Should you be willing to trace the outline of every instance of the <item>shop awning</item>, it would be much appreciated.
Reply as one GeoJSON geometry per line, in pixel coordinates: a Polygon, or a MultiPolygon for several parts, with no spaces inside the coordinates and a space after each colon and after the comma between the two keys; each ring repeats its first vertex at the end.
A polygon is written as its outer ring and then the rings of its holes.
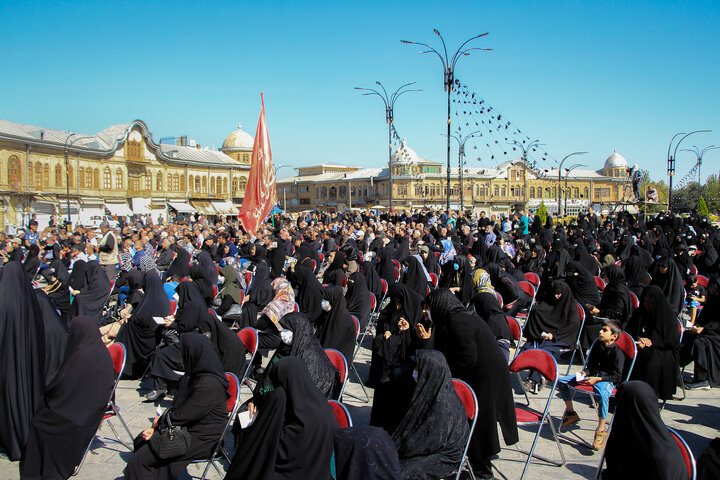
{"type": "Polygon", "coordinates": [[[115,203],[107,202],[104,207],[109,211],[111,215],[124,216],[132,216],[134,211],[128,206],[126,202],[119,203],[115,203]]]}
{"type": "Polygon", "coordinates": [[[236,215],[240,212],[235,205],[228,201],[211,201],[210,204],[213,209],[219,214],[224,215],[236,215]]]}
{"type": "Polygon", "coordinates": [[[191,205],[200,213],[204,215],[216,215],[216,211],[212,207],[209,201],[191,201],[191,205]]]}
{"type": "Polygon", "coordinates": [[[82,197],[83,196],[79,197],[79,199],[80,203],[84,206],[91,207],[101,206],[104,204],[104,200],[100,198],[86,197],[82,197]]]}
{"type": "Polygon", "coordinates": [[[149,206],[152,200],[145,198],[132,198],[131,200],[132,206],[132,210],[133,214],[151,214],[149,206]]]}
{"type": "Polygon", "coordinates": [[[178,213],[196,213],[197,210],[188,203],[180,202],[168,202],[168,205],[178,213]]]}

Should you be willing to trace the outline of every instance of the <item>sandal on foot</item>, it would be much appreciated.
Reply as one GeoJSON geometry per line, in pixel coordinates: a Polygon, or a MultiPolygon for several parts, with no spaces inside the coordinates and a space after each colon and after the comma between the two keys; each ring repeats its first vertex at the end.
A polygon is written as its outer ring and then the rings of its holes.
{"type": "Polygon", "coordinates": [[[603,448],[604,447],[606,442],[606,438],[608,434],[606,431],[596,431],[594,440],[592,445],[595,450],[599,450],[603,448]]]}

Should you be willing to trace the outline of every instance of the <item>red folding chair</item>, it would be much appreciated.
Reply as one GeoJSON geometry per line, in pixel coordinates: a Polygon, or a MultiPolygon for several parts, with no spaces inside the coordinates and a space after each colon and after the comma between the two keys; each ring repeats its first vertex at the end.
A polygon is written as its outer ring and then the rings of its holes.
{"type": "Polygon", "coordinates": [[[325,259],[325,257],[323,253],[321,252],[319,252],[318,255],[321,262],[322,263],[324,263],[325,259]]]}
{"type": "Polygon", "coordinates": [[[594,276],[594,280],[597,287],[601,292],[605,290],[606,285],[605,281],[600,277],[598,276],[594,276]]]}
{"type": "MultiPolygon", "coordinates": [[[[679,370],[678,374],[680,386],[681,387],[682,397],[678,397],[677,400],[684,400],[686,396],[686,388],[684,380],[684,374],[686,365],[679,370]]],[[[684,333],[685,328],[684,327],[682,318],[676,318],[678,325],[680,337],[679,344],[682,344],[684,333]]],[[[664,408],[667,400],[664,400],[661,407],[661,412],[664,408]]]]}
{"type": "Polygon", "coordinates": [[[698,284],[702,286],[707,290],[709,282],[709,279],[706,277],[702,275],[696,275],[698,283],[698,284]]]}
{"type": "Polygon", "coordinates": [[[315,272],[317,268],[317,264],[315,260],[314,259],[310,259],[310,260],[312,267],[312,271],[315,272]]]}
{"type": "Polygon", "coordinates": [[[438,283],[439,279],[438,280],[438,275],[434,273],[428,273],[429,277],[430,275],[431,282],[434,288],[437,288],[438,283]]]}
{"type": "Polygon", "coordinates": [[[392,260],[392,262],[396,269],[400,270],[401,268],[401,266],[398,260],[392,260]]]}
{"type": "Polygon", "coordinates": [[[364,400],[349,393],[347,395],[351,397],[364,402],[365,403],[369,403],[369,396],[367,392],[363,382],[354,364],[354,360],[360,348],[360,326],[359,319],[355,315],[351,315],[354,322],[356,334],[356,346],[353,353],[353,356],[350,362],[350,373],[354,372],[359,382],[364,394],[365,398],[364,400]]]}
{"type": "Polygon", "coordinates": [[[246,327],[239,331],[237,334],[245,347],[246,350],[251,356],[245,371],[239,385],[247,385],[250,389],[249,380],[249,376],[252,368],[252,364],[258,350],[259,343],[259,339],[257,330],[251,327],[246,327]]]}
{"type": "Polygon", "coordinates": [[[341,401],[344,390],[347,382],[348,376],[348,369],[347,362],[344,356],[340,351],[330,348],[324,349],[326,354],[335,368],[339,371],[340,375],[341,387],[338,396],[337,400],[341,401]]]}
{"type": "Polygon", "coordinates": [[[495,290],[495,295],[498,302],[501,308],[503,308],[504,304],[503,299],[500,293],[496,291],[495,290]]]}
{"type": "Polygon", "coordinates": [[[514,352],[513,358],[516,357],[520,350],[520,343],[522,339],[522,327],[519,321],[515,318],[511,316],[505,316],[513,339],[516,343],[515,354],[514,352]]]}
{"type": "Polygon", "coordinates": [[[539,287],[540,283],[540,278],[536,273],[532,272],[528,272],[524,274],[524,275],[528,282],[530,282],[536,289],[539,287]]]}
{"type": "Polygon", "coordinates": [[[345,405],[335,400],[330,399],[328,402],[335,416],[339,428],[348,428],[353,426],[353,424],[351,416],[345,405]]]}
{"type": "Polygon", "coordinates": [[[531,303],[527,310],[527,311],[518,314],[519,317],[526,318],[529,314],[529,312],[533,309],[535,301],[537,291],[531,282],[527,281],[519,281],[518,284],[521,288],[523,292],[531,298],[531,303]]]}
{"type": "Polygon", "coordinates": [[[174,300],[170,300],[170,307],[171,307],[170,311],[170,315],[175,315],[175,314],[177,310],[177,302],[174,300]]]}
{"type": "Polygon", "coordinates": [[[398,282],[400,278],[400,271],[398,268],[394,268],[394,276],[395,282],[398,282]]]}
{"type": "MultiPolygon", "coordinates": [[[[102,420],[107,422],[114,435],[116,440],[131,452],[134,450],[132,443],[134,438],[121,414],[117,405],[114,399],[116,390],[123,372],[126,360],[126,347],[121,343],[116,342],[108,346],[108,351],[112,359],[113,369],[117,376],[104,414],[102,420]],[[118,434],[110,419],[116,416],[123,426],[130,439],[130,444],[126,443],[120,439],[118,434]]],[[[72,476],[77,475],[81,468],[89,451],[95,436],[92,437],[83,455],[81,462],[75,469],[72,476]]]]}
{"type": "Polygon", "coordinates": [[[463,467],[467,464],[467,469],[470,473],[473,480],[475,477],[467,455],[468,448],[473,434],[477,419],[478,403],[476,394],[470,386],[464,381],[457,379],[453,379],[453,386],[464,407],[470,426],[468,437],[465,446],[460,464],[455,479],[459,480],[463,467]]]}
{"type": "Polygon", "coordinates": [[[510,364],[509,368],[511,372],[519,372],[525,370],[537,372],[552,385],[543,411],[536,410],[529,407],[516,404],[515,409],[518,426],[538,426],[530,451],[524,451],[517,447],[519,451],[526,454],[527,458],[520,480],[523,480],[528,470],[531,458],[534,457],[559,467],[567,462],[555,428],[549,414],[549,408],[554,395],[558,379],[558,367],[555,358],[544,350],[536,349],[530,349],[519,354],[510,364]],[[542,428],[546,422],[549,426],[563,461],[558,462],[534,453],[542,428]]]}
{"type": "Polygon", "coordinates": [[[698,270],[696,266],[694,265],[692,265],[692,274],[696,275],[698,274],[698,270]]]}
{"type": "Polygon", "coordinates": [[[348,280],[347,276],[343,274],[343,278],[342,285],[343,288],[347,287],[348,280]]]}
{"type": "Polygon", "coordinates": [[[375,326],[379,315],[378,304],[376,298],[374,294],[370,292],[369,294],[370,308],[370,315],[368,323],[359,340],[357,345],[361,345],[364,340],[365,336],[372,331],[375,326]]]}
{"type": "Polygon", "coordinates": [[[218,286],[216,285],[212,285],[212,297],[213,299],[217,297],[219,291],[218,290],[218,286]]]}
{"type": "MultiPolygon", "coordinates": [[[[624,370],[623,381],[629,380],[631,374],[634,366],[637,354],[637,345],[631,336],[623,331],[616,342],[618,348],[625,354],[627,362],[624,370]]],[[[576,385],[569,384],[573,398],[575,394],[579,392],[589,395],[593,406],[597,408],[596,402],[594,398],[593,386],[581,383],[576,385]]],[[[562,429],[561,423],[557,430],[560,437],[576,444],[587,447],[592,449],[592,446],[586,442],[580,442],[573,438],[560,433],[562,429]]],[[[598,341],[596,339],[591,346],[588,356],[589,357],[592,350],[596,345],[598,341]]],[[[611,392],[611,397],[616,395],[616,388],[611,392]]],[[[614,417],[609,420],[609,429],[611,427],[614,417]]],[[[583,366],[583,371],[587,366],[587,359],[583,366]]]]}
{"type": "Polygon", "coordinates": [[[572,350],[572,354],[569,362],[568,369],[566,375],[569,375],[570,373],[575,355],[579,352],[582,363],[585,364],[586,360],[581,344],[581,340],[583,332],[584,324],[586,317],[585,312],[582,306],[576,301],[576,307],[578,311],[580,318],[580,326],[575,344],[568,349],[563,351],[568,351],[572,350]]]}
{"type": "Polygon", "coordinates": [[[193,460],[191,463],[199,463],[208,462],[199,480],[205,480],[211,464],[222,478],[226,474],[220,470],[215,462],[224,459],[230,464],[231,460],[223,447],[224,439],[234,420],[241,403],[239,394],[242,385],[235,374],[228,372],[224,372],[229,383],[228,393],[229,397],[227,401],[228,418],[223,431],[213,449],[211,456],[206,459],[193,460]]]}
{"type": "Polygon", "coordinates": [[[635,309],[639,308],[640,304],[639,300],[636,294],[631,291],[629,291],[632,307],[634,309],[635,309]]]}
{"type": "Polygon", "coordinates": [[[380,279],[382,288],[382,292],[383,296],[380,302],[379,307],[380,308],[382,308],[382,304],[383,304],[387,296],[387,294],[389,290],[389,286],[386,280],[384,279],[380,279]]]}
{"type": "Polygon", "coordinates": [[[434,256],[435,254],[436,261],[440,259],[441,253],[439,252],[434,252],[434,256]]]}
{"type": "Polygon", "coordinates": [[[300,312],[300,308],[297,302],[296,304],[295,302],[294,307],[294,312],[300,312]]]}
{"type": "Polygon", "coordinates": [[[245,292],[247,292],[250,288],[252,286],[253,276],[251,272],[247,272],[244,274],[244,278],[246,286],[245,292]]]}

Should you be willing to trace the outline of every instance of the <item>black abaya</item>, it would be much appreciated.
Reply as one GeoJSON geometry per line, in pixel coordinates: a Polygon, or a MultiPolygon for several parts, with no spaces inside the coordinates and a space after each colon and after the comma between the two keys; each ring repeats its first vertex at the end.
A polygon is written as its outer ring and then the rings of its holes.
{"type": "Polygon", "coordinates": [[[80,462],[89,443],[95,434],[102,419],[115,382],[112,358],[103,343],[95,320],[88,317],[77,317],[71,320],[64,360],[54,379],[48,386],[44,396],[44,403],[32,420],[29,439],[20,468],[21,478],[26,479],[60,480],[68,478],[80,462]]]}
{"type": "Polygon", "coordinates": [[[110,293],[110,283],[101,265],[96,261],[89,261],[85,266],[84,274],[85,276],[85,285],[80,289],[80,293],[75,297],[74,302],[78,316],[87,316],[94,319],[99,322],[102,315],[103,309],[110,293]]]}
{"type": "Polygon", "coordinates": [[[692,330],[687,331],[683,338],[681,354],[682,365],[687,365],[690,361],[694,361],[694,382],[708,381],[712,387],[720,387],[720,287],[717,279],[712,279],[709,285],[705,305],[694,325],[703,329],[697,334],[692,330]]]}
{"type": "Polygon", "coordinates": [[[359,272],[352,273],[348,280],[348,286],[346,296],[347,309],[350,313],[358,318],[360,325],[360,331],[364,331],[369,321],[371,311],[370,298],[370,293],[367,287],[366,279],[363,274],[359,272]]]}
{"type": "Polygon", "coordinates": [[[317,323],[316,335],[324,348],[333,348],[339,350],[349,362],[352,357],[356,343],[356,329],[355,324],[347,308],[345,299],[341,288],[333,285],[330,285],[323,288],[323,298],[329,302],[331,307],[329,312],[323,312],[317,323]]]}
{"type": "Polygon", "coordinates": [[[367,426],[352,426],[354,427],[336,429],[333,437],[335,457],[336,475],[337,480],[395,480],[401,478],[400,466],[395,444],[389,434],[382,428],[367,426]]]}
{"type": "Polygon", "coordinates": [[[246,353],[246,348],[236,333],[235,333],[226,325],[213,314],[209,312],[205,312],[205,314],[201,314],[198,320],[198,326],[201,333],[206,333],[209,337],[222,363],[224,371],[234,373],[238,378],[242,378],[247,366],[246,353]]]}
{"type": "Polygon", "coordinates": [[[322,313],[321,304],[323,298],[322,293],[322,286],[315,276],[310,267],[300,263],[288,277],[297,287],[298,292],[296,298],[300,312],[305,313],[311,324],[315,323],[322,313]]]}
{"type": "Polygon", "coordinates": [[[35,292],[42,316],[43,322],[45,342],[45,385],[49,385],[55,376],[62,363],[65,356],[66,345],[68,340],[68,330],[67,326],[53,304],[49,297],[40,289],[36,289],[35,292]]]}

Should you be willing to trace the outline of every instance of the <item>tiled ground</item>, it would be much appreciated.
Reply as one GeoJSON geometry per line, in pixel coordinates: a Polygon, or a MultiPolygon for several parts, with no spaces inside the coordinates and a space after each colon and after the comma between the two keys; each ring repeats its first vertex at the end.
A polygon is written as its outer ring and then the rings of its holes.
{"type": "MultiPolygon", "coordinates": [[[[717,388],[710,391],[688,391],[686,400],[669,402],[661,414],[666,424],[676,429],[686,440],[697,458],[720,429],[720,402],[717,388]]],[[[80,473],[76,478],[80,480],[121,479],[126,462],[131,454],[121,445],[111,439],[112,433],[107,426],[103,426],[80,473]]],[[[562,440],[562,447],[567,459],[566,465],[562,467],[551,466],[538,461],[532,461],[527,478],[552,478],[556,480],[586,478],[592,478],[600,458],[598,453],[562,440]]],[[[137,381],[121,381],[116,399],[133,434],[137,434],[148,426],[155,413],[155,406],[141,402],[141,396],[149,390],[150,382],[145,379],[140,389],[137,381]]],[[[511,446],[502,451],[494,462],[498,470],[495,475],[499,478],[516,479],[520,477],[526,458],[511,446]]],[[[588,403],[577,408],[582,420],[578,425],[570,429],[570,435],[591,442],[596,424],[595,412],[588,403]]],[[[370,415],[370,405],[346,396],[344,400],[356,424],[368,424],[370,415]]],[[[545,429],[537,446],[537,453],[553,458],[560,458],[549,429],[545,429]]],[[[15,479],[19,477],[16,464],[0,458],[0,479],[15,479]]],[[[369,351],[363,347],[355,360],[361,375],[365,376],[369,367],[369,351]]],[[[564,410],[563,402],[556,397],[551,404],[551,413],[556,424],[564,410]]],[[[529,448],[535,432],[521,429],[520,442],[523,448],[529,448]]],[[[532,405],[541,409],[547,398],[547,388],[538,395],[531,397],[532,405]]],[[[360,395],[361,389],[352,375],[345,393],[360,395]]],[[[205,465],[191,465],[188,470],[189,476],[184,478],[199,478],[205,465]]],[[[222,478],[212,469],[208,478],[217,479],[222,478]]],[[[568,363],[561,364],[561,373],[565,372],[568,363]]],[[[516,395],[516,400],[525,402],[523,395],[516,395]]],[[[244,388],[243,399],[249,398],[248,391],[244,388]]],[[[160,404],[166,406],[171,403],[164,399],[160,404]]]]}

